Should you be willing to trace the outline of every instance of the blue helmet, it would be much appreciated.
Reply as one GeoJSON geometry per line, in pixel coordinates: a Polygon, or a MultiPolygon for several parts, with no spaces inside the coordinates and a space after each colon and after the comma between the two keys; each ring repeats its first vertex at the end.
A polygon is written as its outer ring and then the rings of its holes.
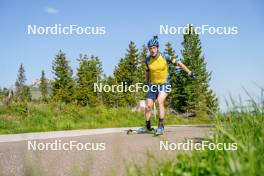
{"type": "Polygon", "coordinates": [[[158,36],[153,36],[153,38],[148,41],[148,47],[155,46],[159,47],[158,36]]]}

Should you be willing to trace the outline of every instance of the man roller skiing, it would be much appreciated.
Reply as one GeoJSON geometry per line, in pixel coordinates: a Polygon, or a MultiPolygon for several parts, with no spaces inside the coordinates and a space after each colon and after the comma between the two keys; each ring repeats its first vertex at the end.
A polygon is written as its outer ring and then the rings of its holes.
{"type": "Polygon", "coordinates": [[[175,59],[171,59],[169,55],[165,54],[159,52],[159,46],[158,37],[154,36],[151,40],[148,41],[148,47],[150,55],[146,57],[145,61],[146,67],[146,79],[148,83],[148,91],[146,95],[146,102],[145,117],[146,123],[145,127],[138,129],[136,133],[148,133],[153,131],[153,127],[152,129],[150,120],[153,104],[156,99],[159,109],[159,119],[158,128],[154,132],[155,135],[162,135],[164,132],[164,119],[165,113],[164,102],[171,88],[169,81],[170,76],[169,73],[169,63],[176,64],[174,65],[178,66],[188,73],[192,78],[196,78],[196,73],[189,70],[184,64],[179,61],[175,59]]]}

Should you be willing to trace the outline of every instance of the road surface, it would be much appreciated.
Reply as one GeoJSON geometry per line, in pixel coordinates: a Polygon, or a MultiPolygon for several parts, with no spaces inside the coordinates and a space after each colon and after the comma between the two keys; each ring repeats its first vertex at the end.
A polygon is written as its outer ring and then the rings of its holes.
{"type": "Polygon", "coordinates": [[[133,163],[137,163],[140,167],[144,167],[147,163],[155,165],[155,159],[149,161],[150,155],[162,159],[171,159],[175,157],[178,151],[173,149],[165,150],[164,147],[160,151],[161,140],[163,143],[179,143],[189,139],[201,139],[210,137],[212,130],[212,126],[203,125],[201,126],[185,126],[170,126],[165,128],[165,135],[156,137],[150,134],[144,134],[126,135],[127,128],[112,128],[84,130],[62,131],[53,132],[31,133],[8,135],[0,135],[0,175],[6,176],[17,175],[48,175],[52,176],[77,175],[125,175],[129,169],[133,172],[133,163]],[[73,143],[71,151],[69,147],[73,143]]]}

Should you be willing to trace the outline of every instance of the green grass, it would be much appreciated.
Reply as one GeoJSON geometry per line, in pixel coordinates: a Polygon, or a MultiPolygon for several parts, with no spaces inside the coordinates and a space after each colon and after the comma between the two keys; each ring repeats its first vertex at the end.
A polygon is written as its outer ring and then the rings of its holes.
{"type": "Polygon", "coordinates": [[[253,101],[251,105],[241,108],[237,106],[229,112],[218,116],[215,120],[215,131],[214,135],[210,141],[214,143],[237,143],[238,149],[233,151],[229,150],[211,150],[207,149],[198,151],[199,150],[194,150],[191,152],[178,152],[174,159],[170,160],[160,161],[154,157],[153,162],[148,163],[158,163],[157,166],[151,166],[149,165],[141,168],[137,165],[133,168],[128,169],[128,175],[149,175],[158,176],[162,175],[171,176],[192,176],[190,175],[198,176],[202,175],[229,176],[248,176],[263,175],[264,171],[264,116],[264,105],[258,106],[256,102],[253,101]]]}
{"type": "MultiPolygon", "coordinates": [[[[16,133],[33,132],[46,131],[61,130],[84,129],[100,128],[115,127],[122,127],[143,126],[145,122],[144,121],[144,113],[131,112],[128,108],[108,108],[103,106],[87,108],[88,107],[81,107],[74,105],[45,104],[31,103],[29,104],[13,104],[9,106],[0,106],[0,134],[16,133]]],[[[208,118],[194,118],[186,119],[180,118],[174,115],[168,115],[166,119],[166,124],[207,124],[212,122],[212,120],[208,118]]],[[[153,125],[157,124],[157,119],[152,118],[153,125]]]]}

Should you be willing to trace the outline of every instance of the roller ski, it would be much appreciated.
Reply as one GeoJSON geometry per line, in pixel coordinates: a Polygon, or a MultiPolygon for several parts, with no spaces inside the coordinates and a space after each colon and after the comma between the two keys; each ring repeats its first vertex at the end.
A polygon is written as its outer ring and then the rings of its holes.
{"type": "Polygon", "coordinates": [[[127,132],[128,135],[133,134],[154,134],[155,130],[154,128],[149,129],[146,127],[142,127],[144,128],[140,128],[136,130],[131,129],[130,128],[127,132]]]}
{"type": "Polygon", "coordinates": [[[165,134],[164,133],[164,127],[158,127],[154,132],[154,136],[157,136],[165,134]]]}

